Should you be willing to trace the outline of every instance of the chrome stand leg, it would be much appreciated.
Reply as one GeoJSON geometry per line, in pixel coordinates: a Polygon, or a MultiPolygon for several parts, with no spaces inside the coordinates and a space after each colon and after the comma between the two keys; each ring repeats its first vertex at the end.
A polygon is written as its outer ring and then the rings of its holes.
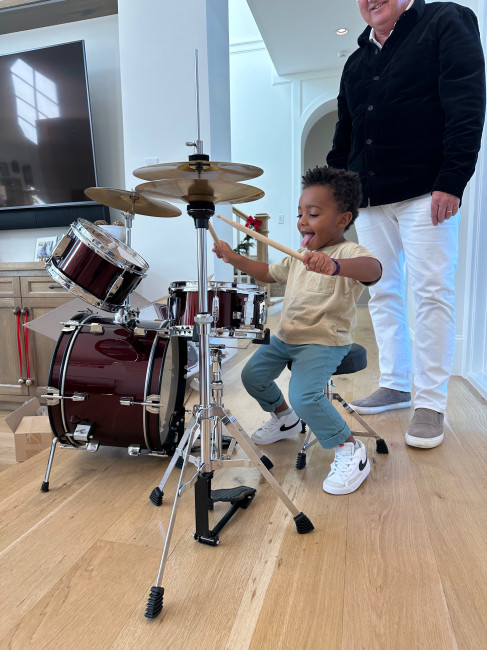
{"type": "Polygon", "coordinates": [[[58,442],[58,438],[54,436],[51,446],[48,462],[47,466],[44,480],[40,489],[42,493],[43,492],[49,492],[49,479],[53,460],[57,442],[58,442]]]}

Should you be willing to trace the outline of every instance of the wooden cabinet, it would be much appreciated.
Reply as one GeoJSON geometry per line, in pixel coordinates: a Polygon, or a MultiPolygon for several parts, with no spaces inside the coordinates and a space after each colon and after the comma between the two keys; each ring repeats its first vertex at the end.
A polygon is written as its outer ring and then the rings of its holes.
{"type": "Polygon", "coordinates": [[[43,394],[48,381],[51,358],[56,342],[52,339],[29,330],[26,337],[24,324],[25,320],[32,321],[75,297],[54,281],[45,270],[42,263],[32,263],[0,263],[0,328],[1,333],[0,354],[0,408],[15,408],[28,399],[43,394]],[[19,350],[23,365],[20,367],[19,350]],[[28,349],[28,365],[26,354],[28,349]]]}

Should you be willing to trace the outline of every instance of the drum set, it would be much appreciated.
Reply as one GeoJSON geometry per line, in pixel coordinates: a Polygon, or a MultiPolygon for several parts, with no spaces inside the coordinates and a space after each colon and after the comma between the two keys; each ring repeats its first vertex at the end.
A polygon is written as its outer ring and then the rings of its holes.
{"type": "Polygon", "coordinates": [[[173,457],[159,485],[149,496],[155,505],[162,505],[163,487],[176,464],[180,473],[156,585],[152,587],[145,617],[152,618],[160,614],[164,590],[161,584],[179,500],[183,493],[194,485],[196,529],[193,537],[202,544],[217,545],[219,531],[240,508],[247,508],[255,494],[255,488],[240,486],[223,490],[210,490],[214,471],[229,467],[256,467],[293,515],[298,534],[313,531],[313,524],[290,500],[269,471],[273,464],[254,444],[223,403],[221,364],[225,345],[209,343],[216,338],[243,338],[266,344],[266,293],[254,285],[207,281],[207,234],[216,204],[233,204],[260,199],[264,193],[254,186],[239,183],[262,174],[262,169],[248,165],[214,162],[202,152],[202,141],[195,141],[196,152],[185,162],[158,164],[136,169],[134,175],[146,181],[131,191],[106,188],[87,188],[86,195],[94,201],[123,211],[126,227],[126,244],[82,218],[73,224],[46,262],[46,270],[60,284],[93,307],[108,312],[104,317],[92,311],[77,313],[63,325],[52,359],[46,398],[54,438],[41,491],[49,492],[49,479],[56,445],[95,451],[101,446],[126,447],[131,455],[147,454],[173,457]],[[194,220],[197,236],[198,281],[179,281],[171,283],[162,321],[144,321],[130,302],[130,295],[146,275],[150,266],[131,247],[131,229],[135,214],[166,218],[180,217],[181,211],[166,202],[166,197],[186,202],[188,215],[194,220]],[[188,424],[185,407],[187,348],[190,339],[197,346],[199,369],[199,404],[195,405],[188,424]],[[228,502],[231,507],[217,524],[210,528],[209,513],[216,501],[228,502]],[[189,479],[184,478],[188,462],[197,467],[189,479]],[[247,457],[232,458],[237,443],[247,457]],[[231,445],[224,451],[224,428],[231,445]]]}

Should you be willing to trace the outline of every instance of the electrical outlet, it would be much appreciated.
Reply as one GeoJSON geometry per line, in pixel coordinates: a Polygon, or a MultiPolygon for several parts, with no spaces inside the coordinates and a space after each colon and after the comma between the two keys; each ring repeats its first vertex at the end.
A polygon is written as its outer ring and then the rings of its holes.
{"type": "Polygon", "coordinates": [[[159,160],[158,157],[154,157],[152,158],[146,158],[145,161],[145,165],[147,166],[155,164],[158,164],[159,160]]]}
{"type": "Polygon", "coordinates": [[[279,224],[283,224],[284,222],[284,215],[282,214],[278,214],[277,219],[277,223],[279,224]]]}

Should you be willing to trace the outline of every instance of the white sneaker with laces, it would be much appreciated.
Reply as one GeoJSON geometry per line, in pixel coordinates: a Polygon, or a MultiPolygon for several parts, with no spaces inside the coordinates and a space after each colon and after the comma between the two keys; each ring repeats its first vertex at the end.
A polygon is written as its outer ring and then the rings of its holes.
{"type": "Polygon", "coordinates": [[[331,466],[330,472],[323,483],[323,490],[328,493],[338,495],[342,495],[354,492],[362,483],[368,475],[370,471],[370,464],[367,457],[365,445],[360,440],[356,440],[357,447],[351,442],[340,445],[335,449],[335,458],[331,466]]]}
{"type": "Polygon", "coordinates": [[[255,432],[252,434],[251,439],[255,444],[270,444],[283,439],[291,438],[302,431],[301,420],[293,410],[287,415],[279,418],[275,413],[271,413],[271,419],[255,432]]]}

